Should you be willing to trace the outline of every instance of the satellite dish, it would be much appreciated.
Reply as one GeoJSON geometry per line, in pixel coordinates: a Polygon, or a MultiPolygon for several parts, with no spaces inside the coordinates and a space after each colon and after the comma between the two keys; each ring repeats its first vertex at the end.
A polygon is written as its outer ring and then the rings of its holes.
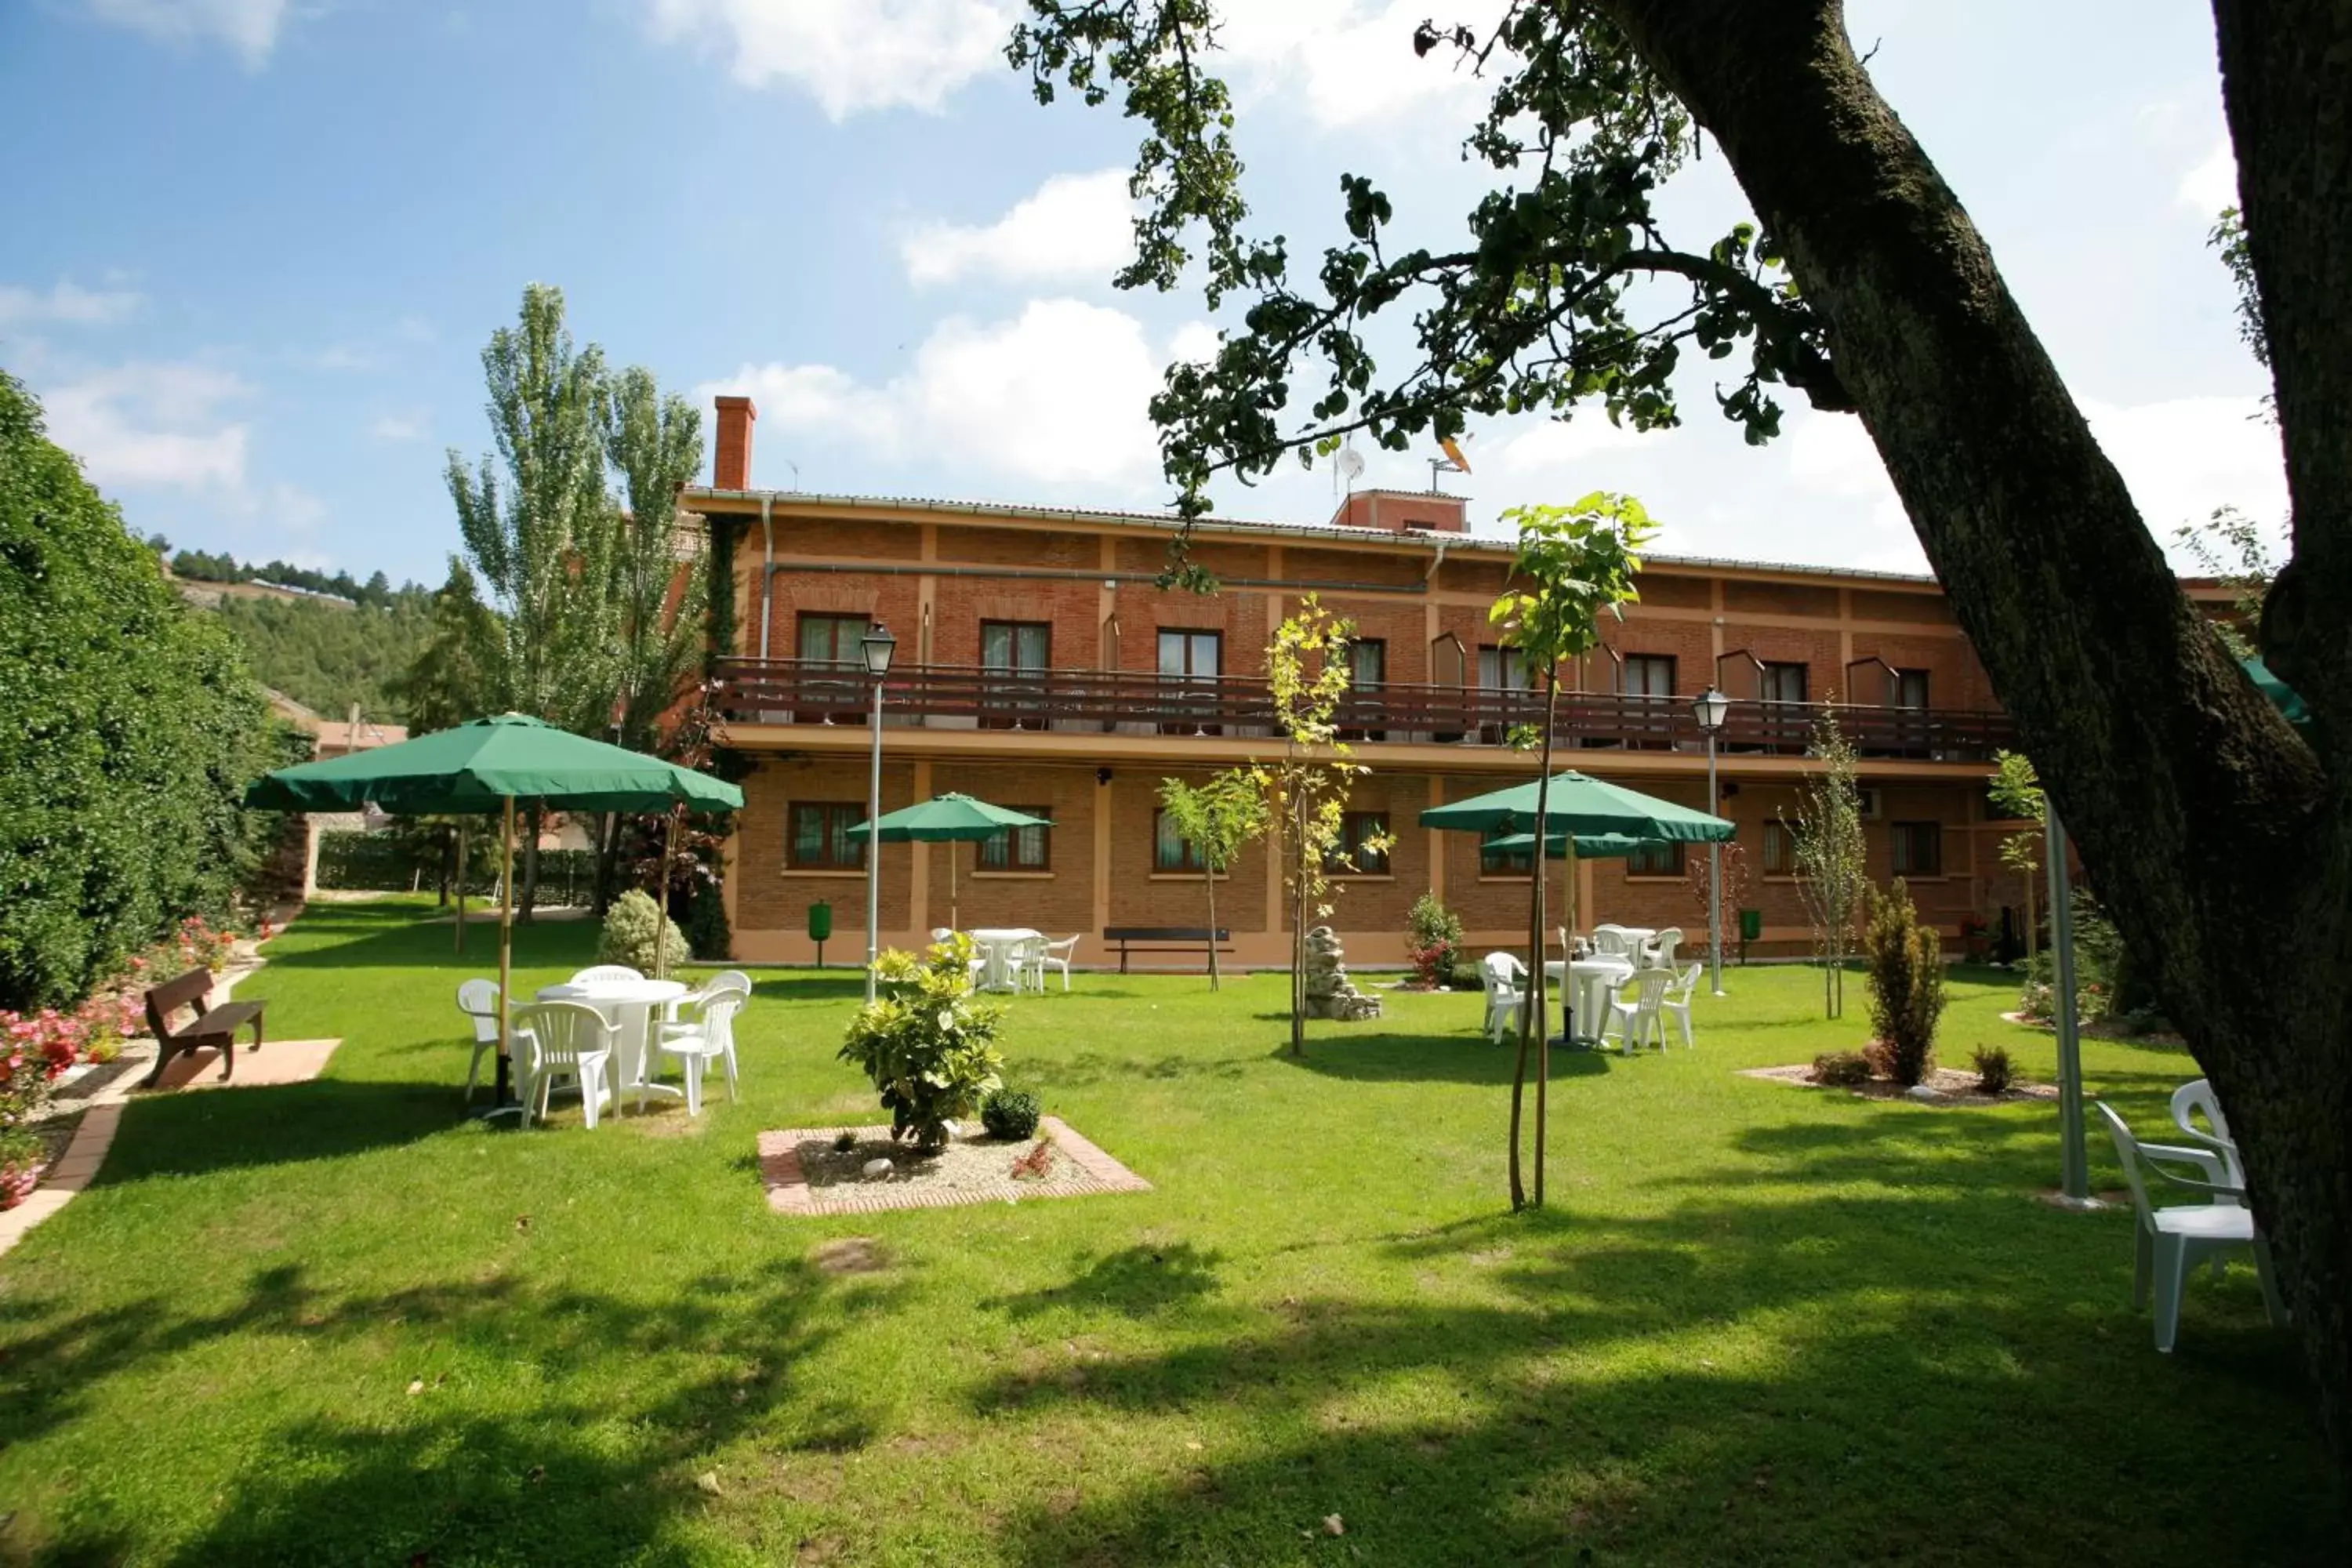
{"type": "Polygon", "coordinates": [[[1338,458],[1338,467],[1340,474],[1349,485],[1362,475],[1366,467],[1364,458],[1350,447],[1341,449],[1338,458]]]}
{"type": "Polygon", "coordinates": [[[1459,447],[1451,437],[1440,437],[1440,447],[1451,462],[1454,470],[1466,474],[1471,473],[1471,468],[1459,447]]]}

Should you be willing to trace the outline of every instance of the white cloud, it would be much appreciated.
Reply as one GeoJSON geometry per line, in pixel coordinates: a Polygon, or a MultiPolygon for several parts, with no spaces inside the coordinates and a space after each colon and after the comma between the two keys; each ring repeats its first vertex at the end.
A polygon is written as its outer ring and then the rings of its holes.
{"type": "MultiPolygon", "coordinates": [[[[1384,4],[1349,0],[1247,0],[1226,8],[1217,43],[1235,69],[1236,94],[1251,100],[1277,99],[1304,111],[1323,129],[1360,129],[1394,121],[1410,110],[1472,104],[1488,92],[1448,44],[1417,56],[1412,45],[1416,26],[1433,16],[1427,0],[1390,0],[1384,4]]],[[[1463,0],[1436,17],[1444,26],[1466,25],[1483,40],[1506,9],[1500,0],[1463,0]]]]}
{"type": "Polygon", "coordinates": [[[1087,174],[1055,174],[992,225],[980,226],[931,223],[905,237],[900,249],[910,280],[919,286],[952,282],[971,275],[1021,281],[1087,278],[1105,280],[1130,258],[1133,204],[1128,193],[1129,172],[1114,167],[1087,174]]]}
{"type": "Polygon", "coordinates": [[[936,112],[953,90],[979,75],[1005,69],[1002,53],[1012,25],[1010,7],[985,0],[647,0],[648,24],[657,41],[687,41],[730,55],[731,74],[740,84],[756,89],[778,81],[808,92],[836,123],[862,111],[904,107],[936,112]]]}
{"type": "MultiPolygon", "coordinates": [[[[723,392],[752,395],[763,430],[804,432],[882,460],[946,476],[979,473],[1032,485],[1086,484],[1130,495],[1150,486],[1160,472],[1157,441],[1145,405],[1158,387],[1171,345],[1153,343],[1135,317],[1072,299],[1033,300],[1012,320],[981,324],[961,316],[942,321],[921,345],[909,373],[875,387],[829,365],[745,364],[734,376],[696,389],[700,399],[723,392]]],[[[1175,340],[1198,345],[1201,333],[1184,329],[1175,340]]]]}
{"type": "Polygon", "coordinates": [[[178,44],[206,38],[220,41],[237,54],[248,68],[257,69],[267,63],[289,11],[288,0],[85,0],[91,15],[101,21],[131,28],[159,40],[178,44]]]}
{"type": "Polygon", "coordinates": [[[300,357],[302,363],[320,370],[333,372],[368,372],[382,368],[384,357],[375,350],[351,344],[332,344],[324,349],[300,357]]]}
{"type": "Polygon", "coordinates": [[[2178,191],[2179,203],[2209,220],[2226,207],[2239,205],[2238,174],[2232,144],[2225,135],[2206,156],[2182,176],[2178,191]]]}
{"type": "Polygon", "coordinates": [[[51,439],[80,458],[91,479],[103,487],[211,489],[240,493],[245,485],[249,426],[226,418],[222,406],[248,397],[254,389],[232,374],[190,363],[132,363],[42,390],[51,439]]]}
{"type": "Polygon", "coordinates": [[[2289,510],[2283,456],[2276,427],[2261,418],[2258,398],[2203,395],[2129,406],[2086,403],[2084,409],[2104,449],[2120,470],[2147,525],[2159,540],[2168,542],[2182,522],[2201,521],[2216,508],[2229,504],[2258,519],[2283,519],[2289,510]]]}
{"type": "Polygon", "coordinates": [[[131,291],[87,289],[68,279],[60,279],[46,292],[20,286],[0,284],[0,327],[26,321],[100,325],[121,321],[142,304],[142,296],[131,291]]]}
{"type": "Polygon", "coordinates": [[[420,408],[386,413],[377,417],[369,426],[369,436],[379,441],[402,443],[424,440],[430,430],[429,413],[420,408]]]}

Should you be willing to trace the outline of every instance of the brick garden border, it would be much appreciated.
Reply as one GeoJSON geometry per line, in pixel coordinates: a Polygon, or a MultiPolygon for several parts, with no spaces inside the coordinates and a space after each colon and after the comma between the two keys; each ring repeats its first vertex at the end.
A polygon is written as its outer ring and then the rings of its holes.
{"type": "MultiPolygon", "coordinates": [[[[1057,1173],[1057,1185],[1048,1190],[1008,1178],[984,1186],[929,1189],[901,1184],[840,1184],[820,1189],[808,1184],[796,1151],[802,1142],[831,1140],[840,1128],[766,1130],[758,1136],[759,1165],[770,1208],[779,1214],[806,1215],[860,1214],[899,1209],[930,1208],[1152,1190],[1151,1184],[1054,1115],[1040,1118],[1039,1128],[1075,1171],[1057,1173]]],[[[850,1129],[863,1138],[887,1138],[890,1128],[883,1125],[850,1129]]]]}

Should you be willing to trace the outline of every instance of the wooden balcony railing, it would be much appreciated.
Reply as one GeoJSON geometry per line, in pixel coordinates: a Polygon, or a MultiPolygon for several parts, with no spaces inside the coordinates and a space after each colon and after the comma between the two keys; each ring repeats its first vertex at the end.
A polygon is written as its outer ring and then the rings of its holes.
{"type": "MultiPolygon", "coordinates": [[[[1066,732],[1274,737],[1276,730],[1268,683],[1259,677],[1179,678],[1139,672],[995,670],[957,666],[901,664],[891,670],[885,688],[885,723],[894,726],[1066,732]]],[[[1540,727],[1544,702],[1538,693],[1475,687],[1387,682],[1350,696],[1341,714],[1344,736],[1354,741],[1504,745],[1517,726],[1540,727]]],[[[723,716],[740,723],[857,724],[867,722],[871,692],[862,671],[838,664],[793,659],[729,658],[719,663],[717,698],[723,716]]],[[[2013,742],[2010,721],[2000,712],[1834,706],[1846,739],[1865,757],[1981,763],[2013,742]]],[[[1689,699],[1562,692],[1558,709],[1560,748],[1703,752],[1706,742],[1691,713],[1689,699]]],[[[1719,739],[1726,754],[1802,754],[1824,704],[1743,701],[1734,703],[1719,739]]]]}

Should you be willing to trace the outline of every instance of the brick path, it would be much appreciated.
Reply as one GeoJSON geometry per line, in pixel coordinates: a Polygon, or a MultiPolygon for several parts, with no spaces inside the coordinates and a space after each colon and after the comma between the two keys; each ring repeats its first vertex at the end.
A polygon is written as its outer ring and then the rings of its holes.
{"type": "MultiPolygon", "coordinates": [[[[779,1214],[821,1215],[963,1205],[1107,1193],[1150,1191],[1152,1185],[1054,1116],[1040,1118],[1039,1132],[1051,1137],[1064,1163],[1048,1184],[1006,1179],[976,1186],[930,1189],[900,1183],[842,1183],[818,1189],[807,1184],[796,1149],[804,1142],[830,1142],[839,1129],[802,1129],[761,1131],[757,1142],[761,1171],[770,1207],[779,1214]]],[[[887,1138],[887,1125],[850,1129],[864,1140],[887,1138]]]]}

